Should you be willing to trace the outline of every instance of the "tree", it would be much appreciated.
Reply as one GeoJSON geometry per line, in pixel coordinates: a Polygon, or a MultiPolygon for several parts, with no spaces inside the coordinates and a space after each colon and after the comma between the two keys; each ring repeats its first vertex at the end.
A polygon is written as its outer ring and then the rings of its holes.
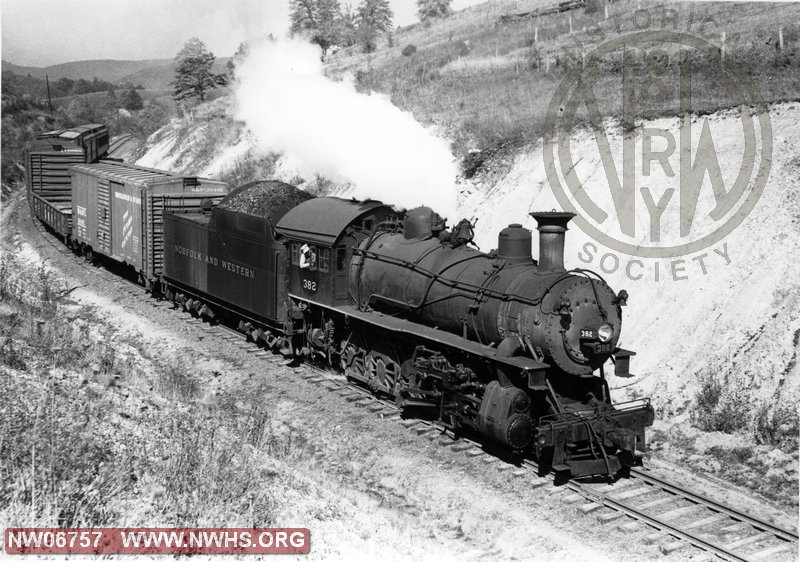
{"type": "Polygon", "coordinates": [[[143,108],[143,102],[141,97],[134,87],[132,87],[122,93],[120,103],[125,109],[132,110],[139,110],[143,108]]]}
{"type": "Polygon", "coordinates": [[[425,21],[436,18],[447,17],[451,12],[451,0],[417,0],[417,5],[418,9],[417,13],[421,21],[425,21]]]}
{"type": "Polygon", "coordinates": [[[308,35],[311,42],[321,46],[324,55],[331,46],[338,43],[338,37],[341,11],[337,0],[290,0],[290,10],[291,32],[308,35]]]}
{"type": "Polygon", "coordinates": [[[356,15],[358,26],[357,34],[359,43],[361,44],[365,52],[371,52],[375,50],[376,46],[376,40],[378,33],[386,31],[391,28],[393,15],[392,11],[389,5],[389,0],[362,0],[361,4],[358,6],[356,15]]]}
{"type": "Polygon", "coordinates": [[[357,9],[357,19],[359,27],[369,27],[377,32],[384,32],[392,28],[393,13],[389,4],[389,0],[363,0],[357,9]]]}
{"type": "Polygon", "coordinates": [[[208,91],[217,87],[226,85],[228,82],[225,74],[212,74],[212,68],[216,58],[198,38],[191,38],[184,46],[175,59],[176,65],[175,80],[170,83],[174,86],[173,99],[177,101],[196,96],[200,101],[204,101],[208,91]]]}
{"type": "Polygon", "coordinates": [[[74,124],[78,124],[91,123],[95,122],[95,118],[94,109],[84,97],[77,97],[72,100],[66,110],[66,113],[70,121],[74,124]]]}
{"type": "Polygon", "coordinates": [[[336,31],[337,39],[337,44],[343,47],[348,47],[357,44],[357,17],[351,5],[344,5],[341,9],[337,17],[336,31]]]}
{"type": "Polygon", "coordinates": [[[232,81],[235,77],[235,72],[236,64],[240,63],[247,55],[249,52],[249,45],[245,42],[241,42],[237,49],[237,50],[231,59],[230,58],[226,64],[227,72],[232,81]]]}
{"type": "Polygon", "coordinates": [[[81,95],[92,92],[91,82],[83,78],[79,78],[74,84],[71,91],[71,95],[81,95]]]}

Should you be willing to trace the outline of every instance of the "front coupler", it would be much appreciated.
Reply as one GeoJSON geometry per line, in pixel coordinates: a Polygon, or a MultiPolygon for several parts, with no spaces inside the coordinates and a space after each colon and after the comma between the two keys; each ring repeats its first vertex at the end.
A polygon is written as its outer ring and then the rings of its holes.
{"type": "Polygon", "coordinates": [[[541,418],[535,430],[534,445],[538,459],[557,472],[574,477],[601,475],[612,477],[624,467],[633,465],[637,460],[637,451],[644,447],[645,428],[653,424],[654,411],[648,398],[606,407],[566,412],[541,418]]]}

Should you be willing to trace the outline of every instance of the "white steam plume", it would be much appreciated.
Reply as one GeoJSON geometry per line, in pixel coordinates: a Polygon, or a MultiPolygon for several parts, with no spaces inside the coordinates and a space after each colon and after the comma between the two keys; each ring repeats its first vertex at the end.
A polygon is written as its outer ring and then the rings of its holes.
{"type": "Polygon", "coordinates": [[[267,40],[251,45],[249,54],[237,67],[237,118],[243,121],[254,134],[261,150],[283,154],[299,165],[301,173],[321,175],[334,181],[351,183],[354,187],[353,196],[359,199],[373,198],[398,207],[411,208],[425,204],[450,220],[450,225],[456,221],[456,164],[446,141],[435,136],[407,113],[394,106],[385,95],[358,93],[351,81],[336,82],[324,76],[319,47],[300,39],[267,40]]]}

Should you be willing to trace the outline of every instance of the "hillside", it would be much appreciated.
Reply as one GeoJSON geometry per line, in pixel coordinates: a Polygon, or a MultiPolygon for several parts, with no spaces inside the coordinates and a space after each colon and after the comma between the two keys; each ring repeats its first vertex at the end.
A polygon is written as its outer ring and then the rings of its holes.
{"type": "MultiPolygon", "coordinates": [[[[390,96],[393,103],[424,123],[445,128],[457,154],[462,157],[471,149],[495,152],[536,142],[541,137],[548,103],[562,79],[583,55],[588,57],[599,44],[622,33],[670,29],[702,36],[717,45],[725,32],[726,54],[738,70],[758,85],[766,102],[800,99],[796,77],[800,39],[800,3],[743,3],[626,1],[609,3],[607,19],[601,4],[589,2],[595,10],[583,9],[534,18],[502,19],[506,16],[552,4],[538,0],[499,0],[470,7],[440,21],[403,28],[379,41],[376,53],[364,53],[355,45],[326,58],[327,73],[334,77],[354,76],[361,91],[378,91],[390,96]],[[647,12],[646,19],[640,12],[638,28],[632,17],[638,8],[647,12]],[[411,44],[417,51],[405,57],[402,50],[411,44]],[[778,50],[780,28],[784,39],[784,50],[778,50]],[[664,21],[666,8],[675,11],[668,14],[675,19],[664,21]]],[[[732,105],[729,100],[719,99],[714,67],[702,60],[695,73],[695,111],[708,112],[732,105]]],[[[621,116],[620,92],[606,88],[598,99],[605,104],[605,115],[621,116]]],[[[667,54],[673,53],[668,69],[676,65],[677,46],[664,47],[667,54]]],[[[618,62],[601,65],[601,71],[615,71],[618,62]]],[[[646,63],[636,69],[645,75],[646,63]]]]}
{"type": "Polygon", "coordinates": [[[52,81],[64,77],[73,79],[84,78],[90,79],[95,76],[99,79],[115,82],[120,82],[127,75],[155,66],[167,64],[172,61],[165,59],[154,59],[152,60],[131,61],[119,60],[93,60],[77,61],[52,65],[45,67],[33,67],[19,66],[4,60],[2,62],[2,70],[10,70],[17,74],[29,74],[33,76],[42,78],[47,74],[52,81]]]}
{"type": "MultiPolygon", "coordinates": [[[[161,89],[169,87],[169,83],[174,77],[173,59],[152,59],[137,61],[115,60],[94,60],[78,61],[42,67],[31,67],[16,65],[8,61],[2,60],[2,70],[21,75],[29,74],[34,77],[43,78],[47,75],[52,81],[62,78],[78,79],[82,78],[89,79],[96,77],[101,80],[122,84],[130,82],[135,85],[141,85],[149,89],[161,89]]],[[[222,57],[215,61],[214,71],[220,73],[225,71],[229,57],[222,57]]]]}

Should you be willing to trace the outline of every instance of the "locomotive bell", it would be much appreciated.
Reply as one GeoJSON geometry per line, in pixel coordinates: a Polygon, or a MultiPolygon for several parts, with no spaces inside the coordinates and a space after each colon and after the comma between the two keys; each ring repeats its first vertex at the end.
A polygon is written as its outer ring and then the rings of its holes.
{"type": "Polygon", "coordinates": [[[575,213],[551,211],[553,212],[533,212],[528,214],[537,221],[539,236],[539,272],[544,273],[561,272],[565,271],[564,264],[564,243],[567,226],[571,219],[575,217],[575,213]]]}
{"type": "Polygon", "coordinates": [[[507,261],[512,264],[532,263],[532,238],[531,231],[525,228],[520,224],[511,224],[499,233],[498,242],[498,249],[497,253],[498,257],[507,261]]]}

